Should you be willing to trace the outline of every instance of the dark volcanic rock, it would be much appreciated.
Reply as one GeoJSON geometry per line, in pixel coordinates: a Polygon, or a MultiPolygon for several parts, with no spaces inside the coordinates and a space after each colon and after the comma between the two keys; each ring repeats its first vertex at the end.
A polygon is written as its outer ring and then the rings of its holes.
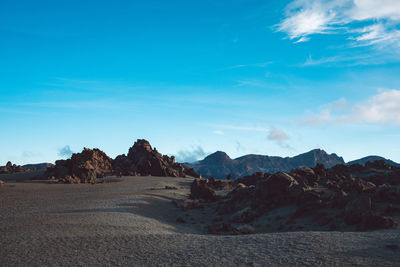
{"type": "Polygon", "coordinates": [[[10,174],[14,173],[23,172],[33,171],[35,169],[31,168],[26,168],[22,166],[14,164],[12,164],[9,160],[6,165],[2,167],[0,167],[0,174],[10,174]]]}
{"type": "MultiPolygon", "coordinates": [[[[314,168],[302,167],[292,170],[289,174],[280,172],[271,175],[260,172],[235,180],[235,188],[224,196],[218,191],[219,200],[216,206],[216,210],[220,222],[231,222],[233,226],[223,228],[222,224],[213,225],[210,229],[211,233],[225,232],[234,234],[239,225],[250,223],[269,222],[261,227],[267,228],[271,226],[271,231],[282,230],[294,231],[304,229],[334,231],[361,230],[361,231],[392,228],[397,227],[396,217],[391,218],[386,216],[397,216],[400,212],[400,186],[389,184],[398,178],[399,169],[381,162],[376,162],[365,165],[338,165],[327,169],[321,164],[317,164],[314,168]],[[381,185],[377,186],[373,181],[381,181],[381,185]]],[[[194,183],[197,190],[202,189],[205,195],[209,194],[213,197],[215,192],[210,193],[214,188],[217,192],[219,188],[210,186],[217,180],[210,179],[194,183]]]]}
{"type": "Polygon", "coordinates": [[[96,183],[97,178],[102,177],[108,174],[112,174],[112,160],[102,151],[98,149],[93,149],[86,148],[80,153],[76,153],[72,155],[71,159],[65,160],[57,160],[55,166],[48,168],[45,174],[44,173],[45,177],[58,179],[63,182],[70,183],[96,183]]]}
{"type": "Polygon", "coordinates": [[[138,172],[138,170],[131,159],[129,159],[125,154],[117,156],[113,161],[112,164],[115,175],[116,174],[119,176],[125,175],[126,176],[136,176],[138,172]]]}
{"type": "Polygon", "coordinates": [[[363,222],[362,222],[358,229],[363,231],[368,230],[387,229],[393,228],[397,227],[397,223],[392,219],[387,217],[382,216],[371,215],[363,217],[363,222]]]}
{"type": "Polygon", "coordinates": [[[289,201],[290,197],[289,190],[295,186],[299,184],[294,178],[289,175],[285,173],[280,172],[269,176],[266,180],[261,180],[256,184],[256,188],[255,192],[256,196],[256,201],[260,204],[266,204],[268,205],[272,203],[277,205],[281,205],[285,204],[289,201]]]}
{"type": "Polygon", "coordinates": [[[155,148],[153,149],[148,141],[143,139],[138,139],[129,150],[128,155],[118,155],[113,161],[114,172],[118,175],[127,175],[131,176],[140,175],[144,176],[148,175],[157,176],[185,177],[187,175],[194,177],[199,177],[199,176],[194,169],[190,168],[185,169],[183,165],[175,162],[175,157],[169,157],[158,152],[155,148]]]}
{"type": "Polygon", "coordinates": [[[345,209],[345,222],[350,225],[353,225],[359,223],[363,220],[364,217],[372,215],[371,206],[371,198],[367,196],[362,196],[358,198],[347,204],[347,205],[345,209]]]}
{"type": "Polygon", "coordinates": [[[130,149],[127,156],[123,155],[117,156],[113,163],[114,171],[119,175],[135,175],[139,174],[143,176],[147,175],[158,176],[184,177],[187,175],[195,177],[200,177],[192,168],[185,169],[183,165],[175,162],[175,157],[169,157],[158,152],[155,148],[153,149],[148,141],[143,139],[138,139],[130,149]]]}
{"type": "Polygon", "coordinates": [[[140,174],[143,175],[161,176],[184,177],[183,168],[182,169],[175,165],[174,159],[164,156],[155,149],[153,149],[148,141],[143,139],[139,139],[129,150],[127,157],[137,169],[140,174]]]}
{"type": "Polygon", "coordinates": [[[210,201],[211,202],[217,200],[217,197],[215,192],[213,188],[208,184],[208,180],[204,179],[195,179],[191,185],[191,189],[190,198],[195,199],[202,199],[206,201],[210,201]]]}

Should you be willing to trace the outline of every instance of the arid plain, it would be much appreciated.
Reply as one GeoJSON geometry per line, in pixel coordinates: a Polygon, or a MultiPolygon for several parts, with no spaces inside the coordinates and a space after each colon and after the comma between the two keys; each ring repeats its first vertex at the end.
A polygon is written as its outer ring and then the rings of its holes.
{"type": "Polygon", "coordinates": [[[394,266],[398,264],[400,259],[400,252],[386,247],[398,243],[400,239],[400,230],[396,229],[362,232],[323,232],[303,231],[270,233],[264,232],[248,235],[214,235],[208,234],[206,227],[211,221],[214,210],[206,204],[204,209],[199,209],[184,211],[173,205],[172,200],[188,197],[193,178],[179,178],[146,176],[130,177],[106,177],[103,184],[50,184],[46,181],[12,181],[13,175],[2,175],[1,179],[5,180],[6,184],[0,188],[0,266],[49,266],[86,265],[97,266],[158,265],[209,266],[218,265],[229,266],[238,265],[261,266],[287,265],[333,266],[359,265],[394,266]],[[176,222],[178,217],[184,218],[185,223],[176,222]],[[166,189],[166,186],[174,187],[177,189],[166,189]]]}

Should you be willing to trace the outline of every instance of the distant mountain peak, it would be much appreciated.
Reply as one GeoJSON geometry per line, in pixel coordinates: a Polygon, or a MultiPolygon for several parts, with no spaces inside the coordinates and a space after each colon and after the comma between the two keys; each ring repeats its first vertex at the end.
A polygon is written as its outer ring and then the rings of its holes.
{"type": "Polygon", "coordinates": [[[382,160],[386,162],[387,164],[395,166],[400,166],[400,164],[393,161],[380,156],[374,155],[370,155],[356,160],[350,161],[346,164],[350,165],[357,164],[365,165],[369,160],[369,162],[373,162],[377,160],[382,160]]]}
{"type": "Polygon", "coordinates": [[[217,151],[213,153],[204,158],[201,162],[203,164],[223,164],[231,162],[232,160],[225,152],[221,151],[217,151]]]}
{"type": "Polygon", "coordinates": [[[319,149],[315,149],[308,152],[292,157],[286,157],[284,158],[276,156],[255,155],[253,154],[243,156],[232,160],[225,152],[218,151],[208,156],[199,162],[191,164],[187,164],[188,167],[192,167],[199,173],[206,177],[212,176],[218,178],[225,178],[229,173],[234,178],[252,174],[256,172],[271,172],[284,171],[288,172],[292,169],[302,166],[313,167],[318,163],[322,163],[328,168],[338,164],[345,164],[343,158],[339,157],[335,154],[329,154],[323,150],[319,149]]]}

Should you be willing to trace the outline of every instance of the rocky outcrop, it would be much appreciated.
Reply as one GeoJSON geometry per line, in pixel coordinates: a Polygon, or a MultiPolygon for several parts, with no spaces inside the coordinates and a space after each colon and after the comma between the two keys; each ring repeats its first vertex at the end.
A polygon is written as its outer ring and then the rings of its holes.
{"type": "Polygon", "coordinates": [[[182,165],[175,163],[174,157],[169,157],[158,152],[155,148],[153,149],[148,141],[143,139],[139,139],[129,150],[127,157],[137,169],[141,175],[163,176],[180,177],[184,177],[185,175],[183,171],[184,169],[182,165]]]}
{"type": "Polygon", "coordinates": [[[193,199],[201,199],[205,201],[211,202],[217,200],[217,197],[215,191],[210,184],[208,180],[204,179],[197,179],[195,180],[194,180],[191,186],[190,192],[190,198],[193,199]]]}
{"type": "Polygon", "coordinates": [[[144,176],[150,175],[157,176],[185,177],[187,175],[194,177],[200,177],[192,168],[186,168],[181,164],[175,162],[175,158],[163,155],[156,150],[152,148],[149,142],[143,139],[139,139],[129,150],[128,155],[119,155],[113,160],[106,155],[105,153],[98,149],[90,149],[86,148],[80,153],[76,153],[72,155],[71,159],[56,161],[54,166],[48,167],[44,175],[48,179],[53,181],[57,180],[68,183],[96,183],[97,178],[107,175],[128,176],[135,176],[139,175],[144,176]]]}
{"type": "MultiPolygon", "coordinates": [[[[400,168],[378,161],[364,165],[338,165],[327,169],[321,164],[317,164],[314,168],[302,167],[293,170],[287,173],[279,172],[272,174],[258,173],[235,180],[232,185],[233,189],[225,196],[218,193],[219,187],[212,186],[216,179],[208,179],[196,180],[191,186],[191,198],[217,202],[215,206],[217,215],[214,222],[219,222],[209,227],[209,232],[219,234],[224,233],[233,234],[243,224],[253,226],[256,222],[269,222],[261,227],[270,231],[289,231],[306,229],[310,230],[327,231],[339,230],[362,231],[392,228],[397,227],[396,217],[400,212],[400,168]]],[[[229,181],[218,180],[222,183],[228,183],[229,181]]]]}
{"type": "Polygon", "coordinates": [[[186,168],[180,163],[175,162],[175,158],[163,155],[153,148],[147,140],[142,139],[138,139],[129,150],[127,156],[123,155],[117,156],[113,163],[113,167],[116,174],[121,175],[140,175],[144,176],[148,175],[157,176],[184,177],[187,175],[194,177],[200,177],[192,168],[186,168]]]}
{"type": "Polygon", "coordinates": [[[12,164],[9,160],[6,165],[2,167],[0,167],[0,174],[9,174],[21,172],[26,172],[34,170],[35,169],[30,168],[26,168],[22,166],[14,164],[12,164]]]}
{"type": "Polygon", "coordinates": [[[102,151],[98,149],[93,149],[86,148],[80,153],[76,153],[72,155],[71,159],[63,160],[59,160],[55,162],[55,166],[47,169],[45,176],[52,180],[57,178],[60,182],[71,183],[96,183],[97,178],[103,177],[108,174],[112,174],[112,159],[109,157],[102,151]]]}

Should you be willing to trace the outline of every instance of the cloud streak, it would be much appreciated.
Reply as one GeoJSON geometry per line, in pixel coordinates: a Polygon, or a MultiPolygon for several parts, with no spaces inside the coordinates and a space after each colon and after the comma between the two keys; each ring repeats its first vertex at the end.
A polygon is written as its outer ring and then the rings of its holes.
{"type": "Polygon", "coordinates": [[[390,45],[399,48],[400,32],[398,29],[400,20],[400,1],[396,0],[381,0],[379,1],[371,0],[295,0],[288,5],[285,10],[285,17],[279,24],[275,26],[277,31],[285,32],[290,39],[297,43],[309,41],[312,35],[319,34],[345,34],[353,42],[352,46],[368,46],[373,45],[381,47],[390,45]]]}

